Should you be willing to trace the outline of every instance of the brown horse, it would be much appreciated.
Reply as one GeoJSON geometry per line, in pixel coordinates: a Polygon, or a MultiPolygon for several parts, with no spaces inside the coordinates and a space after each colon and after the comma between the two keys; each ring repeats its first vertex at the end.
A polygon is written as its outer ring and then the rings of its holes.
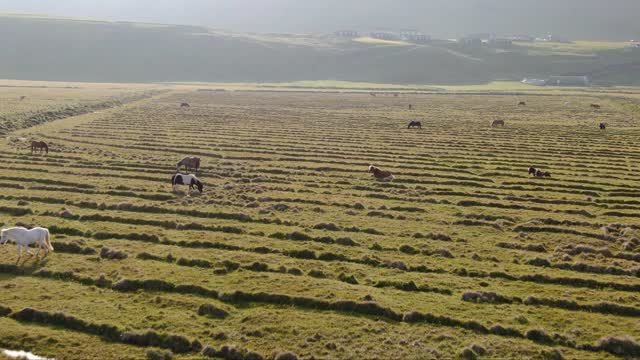
{"type": "Polygon", "coordinates": [[[518,104],[518,106],[526,106],[526,102],[524,101],[520,101],[518,104]]]}
{"type": "Polygon", "coordinates": [[[187,108],[191,106],[188,104],[188,103],[184,102],[180,104],[181,108],[187,108]]]}
{"type": "Polygon", "coordinates": [[[411,121],[408,125],[408,127],[406,128],[410,129],[416,127],[420,129],[421,129],[421,122],[417,121],[411,121]]]}
{"type": "Polygon", "coordinates": [[[33,155],[34,151],[39,150],[41,153],[43,150],[47,153],[45,154],[48,154],[48,144],[43,141],[32,141],[31,146],[31,152],[33,155]]]}
{"type": "Polygon", "coordinates": [[[369,168],[369,172],[377,179],[385,180],[390,179],[388,180],[394,179],[394,177],[391,172],[387,171],[384,171],[370,164],[369,168]]]}
{"type": "Polygon", "coordinates": [[[505,124],[504,120],[496,119],[498,120],[494,120],[491,125],[493,127],[504,127],[505,125],[505,124]]]}
{"type": "Polygon", "coordinates": [[[589,105],[591,106],[590,107],[593,109],[601,109],[601,105],[593,103],[589,105]]]}
{"type": "Polygon", "coordinates": [[[184,167],[186,171],[194,170],[198,173],[200,166],[200,158],[196,157],[186,157],[176,164],[176,172],[179,172],[181,167],[184,167]]]}
{"type": "Polygon", "coordinates": [[[606,125],[605,123],[601,123],[600,122],[599,127],[601,130],[605,130],[606,129],[606,125]]]}

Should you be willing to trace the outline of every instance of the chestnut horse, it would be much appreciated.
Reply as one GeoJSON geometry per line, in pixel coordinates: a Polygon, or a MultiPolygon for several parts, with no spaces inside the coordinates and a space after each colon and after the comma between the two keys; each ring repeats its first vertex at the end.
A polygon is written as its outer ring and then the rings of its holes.
{"type": "Polygon", "coordinates": [[[394,177],[391,172],[387,171],[384,171],[370,164],[369,168],[369,172],[373,174],[371,175],[377,179],[394,179],[394,177]]]}
{"type": "Polygon", "coordinates": [[[43,141],[32,141],[31,146],[31,153],[33,154],[34,151],[39,150],[41,153],[43,150],[47,153],[45,154],[48,154],[48,144],[43,141]]]}

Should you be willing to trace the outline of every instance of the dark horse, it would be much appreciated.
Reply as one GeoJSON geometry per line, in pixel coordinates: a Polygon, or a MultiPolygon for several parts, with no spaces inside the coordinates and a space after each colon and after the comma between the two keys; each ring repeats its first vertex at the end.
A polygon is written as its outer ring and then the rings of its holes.
{"type": "Polygon", "coordinates": [[[372,165],[369,166],[369,171],[375,178],[380,179],[393,179],[394,177],[391,172],[387,171],[384,171],[372,165]]]}
{"type": "Polygon", "coordinates": [[[420,129],[421,129],[421,122],[417,121],[411,121],[408,126],[407,128],[410,129],[416,127],[420,129]]]}
{"type": "Polygon", "coordinates": [[[518,104],[518,106],[526,106],[526,102],[524,101],[520,101],[518,104]]]}
{"type": "Polygon", "coordinates": [[[47,153],[45,154],[48,154],[48,144],[43,141],[32,141],[31,146],[31,153],[33,154],[34,151],[39,150],[41,153],[43,150],[47,153]]]}
{"type": "Polygon", "coordinates": [[[184,102],[182,103],[181,103],[180,107],[181,105],[181,108],[191,107],[190,106],[188,103],[184,102]]]}
{"type": "Polygon", "coordinates": [[[544,172],[539,169],[533,168],[535,167],[530,167],[529,170],[529,175],[532,175],[536,177],[551,177],[551,173],[547,171],[544,172]]]}
{"type": "Polygon", "coordinates": [[[594,109],[600,109],[601,107],[601,105],[593,103],[589,105],[591,106],[590,107],[594,109]]]}
{"type": "Polygon", "coordinates": [[[505,123],[504,120],[496,119],[498,120],[494,120],[491,125],[493,127],[505,127],[505,123]]]}
{"type": "Polygon", "coordinates": [[[601,130],[605,130],[606,129],[606,125],[605,123],[601,123],[600,122],[599,127],[601,130]]]}
{"type": "Polygon", "coordinates": [[[193,175],[187,175],[178,173],[173,176],[171,180],[172,182],[172,186],[174,191],[176,190],[176,186],[180,185],[189,186],[189,193],[196,187],[201,194],[203,191],[203,186],[202,182],[193,175]]]}

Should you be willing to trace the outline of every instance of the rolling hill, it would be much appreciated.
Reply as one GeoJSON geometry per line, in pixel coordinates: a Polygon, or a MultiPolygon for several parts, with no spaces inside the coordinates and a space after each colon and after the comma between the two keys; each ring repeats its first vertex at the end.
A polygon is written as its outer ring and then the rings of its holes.
{"type": "Polygon", "coordinates": [[[624,48],[624,43],[582,43],[550,46],[519,44],[498,48],[485,46],[469,47],[447,41],[437,41],[427,44],[385,43],[315,35],[275,34],[242,34],[191,26],[113,22],[28,16],[0,15],[0,32],[12,35],[0,37],[3,55],[0,59],[0,78],[12,79],[111,82],[163,82],[186,81],[227,82],[279,82],[309,80],[337,80],[397,84],[477,84],[499,79],[519,80],[524,77],[559,75],[592,75],[597,85],[640,85],[640,74],[632,71],[640,62],[640,50],[624,48]]]}

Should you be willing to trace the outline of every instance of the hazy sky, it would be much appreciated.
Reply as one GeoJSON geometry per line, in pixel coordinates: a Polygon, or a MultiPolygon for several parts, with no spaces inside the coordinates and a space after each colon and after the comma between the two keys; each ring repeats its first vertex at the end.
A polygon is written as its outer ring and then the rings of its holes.
{"type": "Polygon", "coordinates": [[[533,33],[540,35],[551,33],[579,38],[583,38],[640,37],[640,0],[313,0],[72,0],[0,0],[0,12],[35,13],[112,20],[123,20],[201,25],[238,31],[275,32],[330,32],[343,28],[367,30],[378,28],[417,28],[436,36],[457,36],[472,32],[494,32],[505,35],[516,33],[533,33]]]}

